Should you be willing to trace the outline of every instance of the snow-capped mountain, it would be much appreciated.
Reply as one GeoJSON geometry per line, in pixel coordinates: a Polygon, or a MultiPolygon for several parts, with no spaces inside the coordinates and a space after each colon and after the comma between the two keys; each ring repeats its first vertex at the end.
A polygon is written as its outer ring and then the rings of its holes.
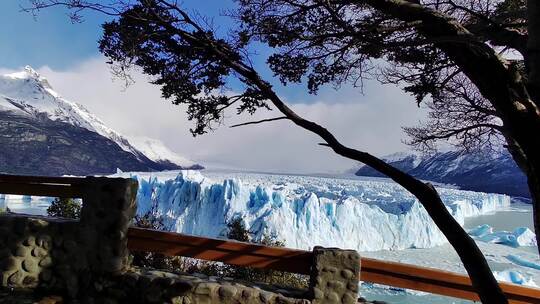
{"type": "Polygon", "coordinates": [[[176,153],[171,150],[160,141],[155,139],[144,137],[131,137],[130,142],[140,151],[147,157],[153,161],[159,164],[166,166],[172,166],[180,164],[183,168],[196,169],[203,169],[202,166],[176,153]]]}
{"type": "MultiPolygon", "coordinates": [[[[509,153],[503,152],[499,154],[471,153],[459,151],[448,151],[446,152],[438,152],[431,155],[425,155],[403,152],[390,155],[382,158],[388,163],[418,178],[435,182],[455,185],[462,189],[494,193],[501,193],[521,197],[530,197],[525,176],[517,166],[509,153]]],[[[380,173],[367,166],[362,166],[356,171],[355,175],[362,176],[383,177],[380,173]]]]}
{"type": "MultiPolygon", "coordinates": [[[[129,158],[139,163],[139,166],[130,166],[124,169],[154,170],[191,168],[194,164],[170,151],[166,151],[168,155],[158,155],[159,161],[156,161],[156,154],[149,155],[134,146],[123,136],[107,126],[98,118],[81,105],[62,98],[51,86],[47,80],[30,67],[28,65],[23,71],[16,73],[0,76],[0,110],[5,115],[9,114],[10,119],[24,118],[28,124],[32,121],[42,124],[46,122],[50,124],[65,124],[91,132],[101,136],[105,140],[111,141],[119,147],[119,149],[130,154],[129,158]]],[[[41,135],[46,136],[47,131],[43,129],[41,135]]],[[[126,158],[124,153],[116,157],[126,158]]],[[[105,172],[87,172],[87,174],[96,173],[107,173],[105,172]]],[[[4,128],[3,132],[9,132],[9,128],[4,128]]],[[[5,169],[0,168],[0,171],[14,171],[5,169]]],[[[17,143],[9,141],[12,145],[17,143]]],[[[157,153],[164,152],[160,149],[157,153]]],[[[159,145],[154,141],[155,146],[159,145]]],[[[92,152],[88,149],[87,153],[92,152]]]]}

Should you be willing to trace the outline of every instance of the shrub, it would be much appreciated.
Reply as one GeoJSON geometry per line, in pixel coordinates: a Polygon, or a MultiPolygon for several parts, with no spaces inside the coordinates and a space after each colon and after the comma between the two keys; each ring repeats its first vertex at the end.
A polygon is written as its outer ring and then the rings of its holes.
{"type": "Polygon", "coordinates": [[[82,207],[80,201],[70,198],[56,198],[47,209],[47,213],[49,216],[76,219],[80,218],[81,208],[82,207]]]}
{"type": "MultiPolygon", "coordinates": [[[[132,252],[133,259],[131,263],[135,266],[160,269],[172,272],[199,273],[210,276],[225,277],[229,277],[240,280],[252,282],[260,282],[274,285],[278,285],[297,288],[306,288],[308,284],[308,277],[301,275],[279,271],[242,267],[215,262],[204,261],[185,257],[171,257],[156,253],[142,252],[132,252]]],[[[227,238],[234,240],[245,242],[259,243],[267,246],[280,247],[284,247],[284,243],[276,240],[272,237],[268,236],[264,236],[260,242],[255,242],[252,237],[241,218],[236,218],[227,223],[227,238]]],[[[162,218],[155,213],[153,208],[142,216],[136,216],[134,225],[143,228],[159,230],[165,230],[165,226],[162,218]]]]}
{"type": "MultiPolygon", "coordinates": [[[[309,280],[307,276],[286,272],[273,270],[242,267],[231,265],[222,265],[221,276],[225,276],[252,282],[260,282],[274,285],[278,285],[299,288],[307,288],[309,280]]],[[[284,243],[270,236],[266,235],[259,241],[255,241],[250,235],[251,234],[246,228],[242,219],[240,218],[236,218],[227,224],[228,229],[227,238],[239,241],[256,243],[272,247],[284,247],[284,243]]]]}

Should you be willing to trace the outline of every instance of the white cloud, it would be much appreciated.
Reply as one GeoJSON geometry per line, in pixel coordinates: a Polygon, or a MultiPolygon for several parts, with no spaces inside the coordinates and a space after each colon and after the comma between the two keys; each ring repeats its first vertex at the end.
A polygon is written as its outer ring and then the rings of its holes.
{"type": "MultiPolygon", "coordinates": [[[[143,136],[159,139],[176,152],[203,164],[219,164],[224,166],[255,170],[287,172],[323,172],[336,173],[354,167],[355,163],[336,155],[327,148],[317,145],[320,140],[315,136],[287,121],[280,121],[231,129],[226,126],[240,122],[277,116],[275,112],[261,112],[252,117],[235,117],[234,112],[229,113],[224,125],[213,133],[193,138],[188,130],[193,125],[187,121],[183,106],[175,106],[160,97],[159,88],[148,83],[146,75],[134,74],[136,83],[124,90],[122,81],[114,81],[103,58],[94,58],[67,70],[59,71],[46,67],[37,68],[39,72],[47,78],[56,91],[68,99],[82,104],[99,117],[108,125],[126,136],[143,136]]],[[[364,90],[367,95],[362,95],[356,90],[351,88],[338,91],[324,91],[320,96],[307,96],[303,103],[294,103],[293,108],[300,114],[325,126],[347,145],[378,155],[383,155],[407,149],[401,142],[404,136],[400,126],[415,125],[425,114],[417,108],[411,98],[394,87],[368,83],[364,90]]]]}

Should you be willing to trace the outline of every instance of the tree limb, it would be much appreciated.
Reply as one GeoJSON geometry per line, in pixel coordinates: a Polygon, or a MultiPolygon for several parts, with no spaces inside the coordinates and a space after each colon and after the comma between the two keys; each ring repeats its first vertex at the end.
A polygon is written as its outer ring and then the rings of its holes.
{"type": "Polygon", "coordinates": [[[229,128],[233,128],[243,126],[255,124],[259,124],[261,123],[275,121],[279,120],[290,119],[286,116],[281,116],[283,117],[279,117],[273,118],[265,119],[243,123],[233,125],[229,126],[229,128]]]}

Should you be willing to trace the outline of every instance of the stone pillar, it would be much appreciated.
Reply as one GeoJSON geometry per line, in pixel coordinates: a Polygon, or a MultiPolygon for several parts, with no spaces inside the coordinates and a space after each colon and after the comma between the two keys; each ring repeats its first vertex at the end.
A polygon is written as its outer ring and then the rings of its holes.
{"type": "Polygon", "coordinates": [[[130,179],[95,177],[88,177],[84,190],[79,230],[81,245],[85,247],[89,270],[94,274],[119,274],[128,268],[129,253],[127,247],[127,234],[129,226],[136,212],[137,181],[130,179]]]}
{"type": "Polygon", "coordinates": [[[313,304],[336,304],[340,303],[347,304],[357,303],[360,268],[360,256],[355,250],[343,250],[336,248],[331,248],[315,247],[313,251],[314,257],[310,282],[310,290],[313,304]]]}

